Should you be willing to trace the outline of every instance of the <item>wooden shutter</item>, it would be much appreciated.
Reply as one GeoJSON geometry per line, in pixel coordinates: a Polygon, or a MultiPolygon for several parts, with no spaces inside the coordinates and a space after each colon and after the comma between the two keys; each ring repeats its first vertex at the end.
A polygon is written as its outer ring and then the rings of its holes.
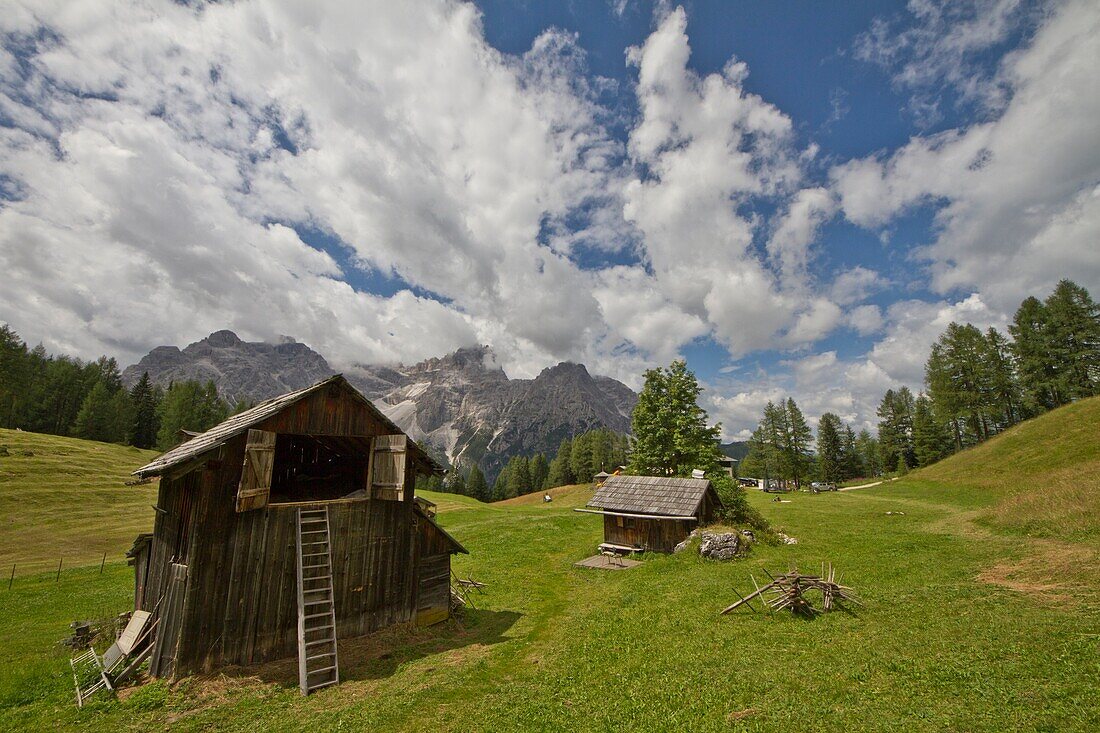
{"type": "Polygon", "coordinates": [[[268,503],[273,471],[276,433],[252,429],[249,429],[248,434],[241,480],[239,486],[236,505],[237,513],[265,507],[268,503]]]}
{"type": "Polygon", "coordinates": [[[376,499],[393,500],[399,501],[403,499],[405,481],[407,446],[407,439],[404,434],[376,436],[374,443],[372,458],[371,497],[376,499]]]}

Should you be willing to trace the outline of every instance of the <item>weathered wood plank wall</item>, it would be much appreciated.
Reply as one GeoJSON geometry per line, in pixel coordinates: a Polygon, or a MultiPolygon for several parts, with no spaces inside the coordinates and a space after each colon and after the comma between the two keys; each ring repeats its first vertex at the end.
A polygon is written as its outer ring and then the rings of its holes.
{"type": "MultiPolygon", "coordinates": [[[[275,506],[237,513],[235,504],[246,440],[243,434],[222,446],[223,461],[162,484],[162,502],[169,513],[158,517],[162,558],[174,551],[166,537],[178,536],[185,502],[190,502],[188,547],[179,560],[190,567],[185,607],[182,618],[176,675],[209,670],[225,664],[253,664],[296,654],[296,627],[294,534],[297,506],[275,506]]],[[[405,471],[406,488],[399,501],[373,499],[329,504],[338,639],[357,636],[400,622],[413,620],[417,607],[417,537],[411,500],[414,471],[405,471]]],[[[376,435],[391,430],[339,390],[333,395],[318,393],[256,426],[262,430],[307,435],[376,435]]]]}

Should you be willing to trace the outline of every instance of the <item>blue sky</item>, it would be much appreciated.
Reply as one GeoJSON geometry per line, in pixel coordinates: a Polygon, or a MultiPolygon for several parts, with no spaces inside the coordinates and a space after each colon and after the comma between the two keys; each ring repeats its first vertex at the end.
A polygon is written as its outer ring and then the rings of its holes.
{"type": "Polygon", "coordinates": [[[1100,102],[1093,71],[1100,52],[1100,11],[1094,3],[997,0],[898,3],[562,2],[289,3],[270,0],[184,5],[167,1],[82,3],[13,1],[0,22],[0,261],[0,317],[33,343],[91,358],[105,352],[129,362],[159,343],[185,344],[226,326],[253,340],[293,335],[344,368],[359,363],[410,362],[486,342],[509,375],[525,377],[564,359],[638,386],[643,369],[684,356],[706,385],[705,404],[730,438],[745,437],[768,400],[793,395],[812,419],[829,409],[858,427],[870,425],[883,390],[903,383],[919,389],[928,346],[952,319],[1003,328],[1022,297],[1045,294],[1063,276],[1100,289],[1100,102]]]}

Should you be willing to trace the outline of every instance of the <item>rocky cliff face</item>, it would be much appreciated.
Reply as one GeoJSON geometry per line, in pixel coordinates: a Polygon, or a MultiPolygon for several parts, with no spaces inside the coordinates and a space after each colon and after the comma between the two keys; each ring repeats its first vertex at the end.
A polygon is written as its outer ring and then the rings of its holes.
{"type": "Polygon", "coordinates": [[[131,386],[139,380],[143,372],[147,372],[155,383],[165,386],[174,381],[214,381],[221,395],[232,402],[241,399],[259,401],[310,385],[335,373],[323,357],[305,345],[288,338],[277,344],[242,341],[233,331],[221,330],[182,349],[172,346],[158,346],[136,364],[126,368],[122,374],[124,384],[131,386]]]}
{"type": "MultiPolygon", "coordinates": [[[[346,377],[409,435],[446,461],[477,462],[492,480],[512,454],[555,453],[561,439],[600,427],[627,433],[636,396],[627,386],[611,378],[591,375],[582,364],[562,363],[544,370],[534,380],[510,379],[495,362],[490,348],[482,346],[459,351],[410,366],[358,365],[344,372],[346,377]]],[[[146,370],[157,384],[187,380],[214,381],[223,397],[258,401],[315,383],[335,373],[324,358],[307,346],[288,340],[279,344],[245,342],[229,331],[220,331],[182,349],[172,346],[159,346],[122,374],[125,383],[132,386],[146,370]]]]}
{"type": "Polygon", "coordinates": [[[346,376],[369,395],[383,411],[415,439],[436,449],[451,461],[477,462],[491,479],[513,454],[554,453],[563,438],[601,427],[627,433],[636,395],[622,383],[608,377],[593,377],[582,364],[562,363],[546,369],[532,380],[509,379],[494,361],[488,346],[460,350],[448,356],[394,369],[363,366],[346,376]]]}

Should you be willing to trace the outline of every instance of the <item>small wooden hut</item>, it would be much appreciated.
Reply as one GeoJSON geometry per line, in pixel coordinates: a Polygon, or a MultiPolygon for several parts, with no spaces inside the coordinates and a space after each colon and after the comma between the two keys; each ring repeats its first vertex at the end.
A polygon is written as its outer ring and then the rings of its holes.
{"type": "Polygon", "coordinates": [[[441,474],[442,469],[339,374],[318,384],[268,400],[183,443],[135,472],[140,477],[161,477],[153,533],[139,538],[131,552],[135,573],[135,609],[153,611],[156,625],[151,674],[171,678],[232,664],[249,665],[299,654],[303,691],[338,681],[336,641],[402,622],[435,623],[448,617],[450,606],[450,556],[466,550],[435,523],[432,515],[413,499],[416,474],[441,474]],[[306,659],[332,655],[327,667],[306,667],[306,659]]]}
{"type": "Polygon", "coordinates": [[[604,515],[604,542],[599,549],[626,552],[642,551],[670,552],[696,527],[711,521],[722,504],[709,479],[614,475],[607,478],[597,490],[584,511],[604,515]]]}

